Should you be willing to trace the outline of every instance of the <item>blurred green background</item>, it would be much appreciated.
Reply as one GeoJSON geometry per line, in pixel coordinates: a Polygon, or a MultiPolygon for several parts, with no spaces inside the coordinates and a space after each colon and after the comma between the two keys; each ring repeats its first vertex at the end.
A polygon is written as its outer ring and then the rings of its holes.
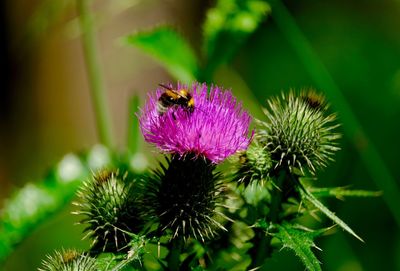
{"type": "MultiPolygon", "coordinates": [[[[323,252],[317,252],[324,270],[356,271],[367,270],[400,270],[400,239],[398,217],[400,206],[394,206],[400,196],[394,186],[388,185],[387,176],[372,176],[371,172],[382,172],[380,164],[388,169],[398,188],[400,177],[399,155],[400,121],[400,2],[392,0],[350,1],[303,1],[284,1],[284,3],[304,37],[298,38],[290,27],[290,18],[282,17],[272,4],[271,14],[243,44],[230,62],[216,69],[213,81],[233,90],[244,102],[250,112],[258,116],[259,109],[256,102],[264,105],[267,98],[291,88],[315,87],[321,92],[327,91],[321,85],[331,86],[328,80],[317,81],[325,76],[312,73],[316,58],[324,64],[328,72],[362,126],[365,134],[357,135],[358,126],[350,139],[346,132],[352,131],[352,122],[348,120],[342,129],[341,150],[332,164],[319,176],[317,186],[350,186],[355,189],[381,190],[383,186],[391,190],[383,191],[386,197],[363,199],[331,200],[329,206],[365,240],[365,245],[339,230],[335,235],[321,238],[318,243],[323,252]],[[301,57],[302,38],[306,38],[311,46],[314,58],[301,57]],[[359,153],[373,144],[381,157],[367,154],[370,164],[359,153]]],[[[0,2],[0,53],[1,57],[0,88],[0,198],[5,199],[17,188],[27,183],[41,180],[51,166],[61,159],[64,154],[86,150],[98,142],[80,41],[80,33],[72,0],[43,0],[29,1],[15,0],[0,2]]],[[[158,63],[135,48],[120,45],[119,38],[130,33],[166,23],[179,31],[192,45],[197,53],[201,52],[202,26],[207,10],[215,5],[215,1],[153,0],[95,0],[93,6],[99,31],[98,36],[102,64],[117,147],[122,151],[125,147],[127,131],[135,116],[128,114],[128,100],[134,94],[144,98],[146,92],[155,89],[158,83],[174,81],[158,63]]],[[[38,267],[45,254],[61,247],[87,248],[88,243],[80,241],[82,228],[72,225],[77,219],[70,214],[72,208],[69,203],[66,208],[36,229],[30,237],[22,243],[6,262],[3,270],[32,270],[38,267]]],[[[289,252],[284,252],[269,260],[264,270],[304,270],[302,264],[289,252]]],[[[343,99],[330,90],[327,94],[333,110],[338,109],[339,121],[348,118],[347,112],[341,112],[343,99]]]]}

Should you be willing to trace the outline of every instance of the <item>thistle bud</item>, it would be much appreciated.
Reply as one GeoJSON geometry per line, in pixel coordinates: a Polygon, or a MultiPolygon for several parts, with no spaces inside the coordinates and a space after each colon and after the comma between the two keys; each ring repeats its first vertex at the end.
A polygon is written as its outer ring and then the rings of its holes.
{"type": "Polygon", "coordinates": [[[118,172],[103,170],[94,175],[89,181],[85,182],[78,194],[80,202],[75,204],[80,208],[74,214],[82,215],[85,217],[79,223],[88,225],[85,230],[87,233],[84,238],[89,237],[93,238],[92,247],[92,251],[116,251],[124,249],[130,241],[130,233],[137,233],[140,229],[142,224],[138,215],[139,213],[137,204],[138,196],[134,189],[135,183],[127,180],[127,174],[121,176],[118,172]]]}
{"type": "Polygon", "coordinates": [[[47,259],[42,262],[42,267],[37,270],[42,271],[72,271],[70,270],[77,271],[95,271],[99,269],[96,266],[96,260],[86,254],[78,252],[78,251],[70,249],[65,250],[63,249],[60,251],[55,251],[54,255],[47,255],[47,259]]]}
{"type": "Polygon", "coordinates": [[[254,182],[259,182],[262,186],[269,178],[269,174],[272,167],[272,162],[269,151],[256,140],[253,141],[245,152],[240,153],[238,156],[238,168],[234,175],[233,179],[239,183],[243,183],[245,187],[254,182]]]}
{"type": "Polygon", "coordinates": [[[298,169],[303,175],[306,168],[312,175],[315,175],[317,169],[323,168],[327,165],[328,161],[333,160],[332,156],[339,148],[336,140],[341,136],[333,130],[339,126],[334,124],[335,118],[335,114],[327,114],[328,107],[323,96],[312,90],[308,90],[297,95],[292,91],[288,95],[282,94],[280,98],[273,98],[268,101],[269,109],[263,110],[268,121],[259,121],[259,129],[256,136],[260,143],[265,146],[271,155],[274,165],[274,169],[280,167],[287,168],[291,171],[298,169]]]}
{"type": "Polygon", "coordinates": [[[158,221],[160,233],[166,233],[170,234],[171,238],[181,238],[186,239],[190,237],[203,241],[212,237],[216,234],[216,230],[223,227],[218,220],[219,213],[216,209],[218,204],[223,198],[223,188],[219,178],[219,174],[213,173],[215,166],[212,162],[206,159],[199,158],[194,155],[187,155],[183,158],[176,155],[167,161],[167,166],[161,164],[161,168],[155,171],[153,175],[147,180],[145,189],[143,206],[147,206],[146,212],[149,220],[158,221]]]}

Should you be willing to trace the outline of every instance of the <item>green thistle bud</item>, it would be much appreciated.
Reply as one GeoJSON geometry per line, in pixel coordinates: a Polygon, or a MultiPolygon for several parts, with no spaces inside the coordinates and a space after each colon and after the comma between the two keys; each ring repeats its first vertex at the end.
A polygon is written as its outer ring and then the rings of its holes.
{"type": "Polygon", "coordinates": [[[272,167],[272,162],[269,151],[263,146],[255,139],[250,145],[246,151],[239,154],[238,158],[238,162],[239,166],[237,170],[234,175],[233,180],[244,184],[246,188],[250,184],[254,182],[259,182],[262,186],[269,178],[269,173],[272,167]]]}
{"type": "Polygon", "coordinates": [[[219,228],[225,229],[217,218],[224,215],[216,210],[216,209],[223,197],[223,187],[219,179],[219,174],[213,173],[216,165],[204,158],[197,157],[194,155],[187,155],[183,157],[174,156],[167,160],[167,165],[160,164],[161,168],[154,171],[153,175],[148,178],[146,185],[143,206],[147,206],[146,212],[150,221],[156,221],[160,224],[158,228],[161,234],[166,232],[171,235],[171,239],[176,238],[181,238],[186,239],[190,237],[203,241],[214,237],[219,228]]]}
{"type": "Polygon", "coordinates": [[[92,251],[113,251],[125,249],[130,241],[130,233],[137,233],[140,229],[142,224],[138,215],[139,213],[137,204],[138,198],[137,192],[135,192],[134,182],[127,181],[127,174],[121,175],[117,172],[103,170],[94,175],[92,179],[84,183],[82,189],[77,193],[80,198],[80,203],[75,203],[80,209],[73,214],[83,215],[85,216],[79,223],[88,225],[85,230],[87,233],[84,238],[89,236],[93,239],[92,246],[92,251]]]}
{"type": "Polygon", "coordinates": [[[273,98],[268,101],[269,109],[263,110],[267,117],[267,122],[259,121],[259,130],[256,136],[260,143],[269,151],[274,162],[274,169],[281,167],[286,167],[291,171],[298,168],[303,175],[306,168],[313,176],[317,169],[325,167],[330,160],[333,160],[332,156],[339,148],[336,140],[341,136],[333,130],[339,126],[332,123],[336,118],[334,114],[326,115],[328,106],[325,102],[324,97],[312,90],[302,92],[297,96],[292,91],[288,95],[282,94],[281,98],[273,98]]]}
{"type": "Polygon", "coordinates": [[[42,262],[42,267],[37,270],[41,271],[95,271],[99,269],[96,266],[96,260],[86,254],[77,252],[78,251],[70,249],[66,250],[62,249],[62,251],[55,251],[54,255],[47,255],[47,259],[42,262]]]}

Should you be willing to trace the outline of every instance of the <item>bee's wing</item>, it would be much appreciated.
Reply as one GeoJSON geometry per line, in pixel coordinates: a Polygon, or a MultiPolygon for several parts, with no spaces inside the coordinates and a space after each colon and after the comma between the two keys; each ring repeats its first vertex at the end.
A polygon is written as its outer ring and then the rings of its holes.
{"type": "Polygon", "coordinates": [[[163,87],[164,88],[169,91],[170,91],[174,94],[181,98],[187,99],[188,97],[185,95],[183,95],[176,90],[166,85],[160,83],[159,86],[163,87]]]}
{"type": "Polygon", "coordinates": [[[174,90],[170,87],[164,84],[159,83],[158,85],[163,88],[165,89],[172,90],[170,91],[174,90]]]}

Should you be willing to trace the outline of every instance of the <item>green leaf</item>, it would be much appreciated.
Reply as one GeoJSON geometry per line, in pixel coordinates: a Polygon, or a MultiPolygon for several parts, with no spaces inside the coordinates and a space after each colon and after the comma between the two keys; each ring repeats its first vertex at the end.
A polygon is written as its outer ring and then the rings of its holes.
{"type": "Polygon", "coordinates": [[[344,222],[339,218],[331,211],[320,202],[314,195],[309,192],[306,188],[302,187],[301,189],[300,187],[300,191],[302,198],[308,201],[312,204],[323,213],[337,224],[346,231],[361,241],[364,242],[361,237],[360,237],[344,222]]]}
{"type": "Polygon", "coordinates": [[[275,225],[279,231],[273,235],[282,242],[283,248],[288,248],[294,251],[296,255],[300,258],[308,270],[312,271],[316,271],[321,270],[320,263],[310,248],[314,247],[318,249],[314,243],[314,238],[320,235],[326,229],[315,231],[307,231],[303,228],[297,227],[288,223],[284,223],[281,225],[275,225]]]}
{"type": "Polygon", "coordinates": [[[344,187],[340,187],[322,188],[308,187],[309,190],[314,196],[319,197],[335,197],[339,199],[343,199],[345,197],[377,197],[382,195],[382,191],[378,191],[356,190],[349,190],[344,187]]]}
{"type": "Polygon", "coordinates": [[[217,66],[230,60],[235,52],[243,43],[250,34],[254,32],[262,21],[270,11],[270,7],[266,2],[259,0],[218,0],[216,6],[208,10],[203,28],[204,32],[204,48],[208,61],[207,65],[206,76],[211,76],[217,66]]]}
{"type": "Polygon", "coordinates": [[[44,221],[63,208],[71,200],[82,181],[87,178],[91,171],[109,164],[111,159],[108,150],[101,146],[95,146],[84,159],[73,154],[66,155],[52,170],[48,177],[41,182],[35,183],[29,183],[17,191],[11,198],[7,200],[0,214],[0,262],[3,262],[6,258],[13,250],[15,246],[21,242],[36,228],[44,221]]]}
{"type": "Polygon", "coordinates": [[[122,40],[126,43],[135,46],[151,56],[158,61],[177,79],[185,83],[189,83],[197,78],[198,68],[197,59],[191,47],[184,38],[171,28],[166,26],[162,26],[147,32],[140,32],[129,35],[122,40]]]}
{"type": "Polygon", "coordinates": [[[110,270],[115,267],[118,264],[118,260],[122,257],[118,255],[114,255],[113,253],[102,253],[96,257],[96,266],[97,266],[99,270],[110,270]]]}
{"type": "Polygon", "coordinates": [[[135,264],[139,266],[138,267],[137,270],[142,264],[142,257],[146,251],[145,252],[145,247],[147,242],[146,238],[143,236],[131,234],[132,236],[132,240],[129,245],[130,245],[130,248],[126,256],[126,257],[113,267],[111,271],[116,271],[123,270],[127,267],[135,264]]]}

